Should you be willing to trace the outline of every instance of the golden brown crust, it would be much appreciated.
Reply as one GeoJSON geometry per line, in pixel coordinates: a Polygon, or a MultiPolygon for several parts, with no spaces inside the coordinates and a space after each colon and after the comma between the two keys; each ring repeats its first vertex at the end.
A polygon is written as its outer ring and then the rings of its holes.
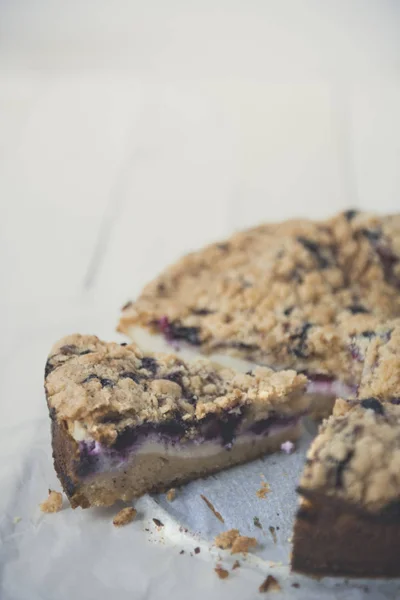
{"type": "Polygon", "coordinates": [[[302,396],[306,381],[305,377],[292,371],[276,373],[266,368],[257,368],[250,374],[240,374],[202,359],[189,364],[172,355],[160,354],[144,354],[134,345],[122,346],[118,344],[102,342],[94,336],[73,335],[63,339],[55,345],[47,363],[45,384],[49,409],[54,418],[66,425],[70,434],[77,440],[81,434],[111,446],[121,430],[144,423],[160,423],[177,417],[186,422],[189,436],[190,426],[210,415],[245,407],[247,421],[265,418],[274,410],[287,415],[302,412],[307,405],[302,396]]]}
{"type": "Polygon", "coordinates": [[[146,287],[138,300],[125,306],[118,329],[127,333],[132,326],[142,326],[197,345],[202,352],[222,351],[277,368],[293,368],[331,375],[351,382],[360,375],[360,365],[353,365],[357,373],[349,373],[350,356],[348,345],[348,337],[377,327],[379,323],[400,314],[400,216],[381,217],[350,211],[323,222],[295,221],[265,225],[236,234],[226,242],[215,244],[183,258],[146,287]]]}

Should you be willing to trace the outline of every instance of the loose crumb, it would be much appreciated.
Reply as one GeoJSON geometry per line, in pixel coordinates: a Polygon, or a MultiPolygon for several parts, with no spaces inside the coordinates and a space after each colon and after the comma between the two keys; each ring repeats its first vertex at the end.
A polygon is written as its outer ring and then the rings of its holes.
{"type": "Polygon", "coordinates": [[[273,539],[274,544],[278,543],[277,542],[277,538],[275,530],[275,527],[271,526],[269,526],[269,530],[273,539]]]}
{"type": "Polygon", "coordinates": [[[232,529],[225,532],[223,532],[215,537],[215,545],[220,548],[225,549],[231,548],[233,544],[236,539],[240,534],[238,529],[232,529]]]}
{"type": "Polygon", "coordinates": [[[241,566],[239,561],[237,560],[236,560],[233,565],[232,568],[232,570],[234,570],[240,567],[241,566]]]}
{"type": "Polygon", "coordinates": [[[113,520],[114,526],[119,527],[126,525],[133,521],[136,518],[137,512],[133,507],[126,507],[119,511],[115,516],[113,520]]]}
{"type": "Polygon", "coordinates": [[[22,518],[19,516],[17,516],[13,518],[13,523],[16,524],[20,522],[22,518]]]}
{"type": "Polygon", "coordinates": [[[62,507],[62,493],[54,491],[49,489],[49,494],[48,499],[40,504],[40,508],[42,512],[48,513],[52,513],[60,511],[62,507]]]}
{"type": "Polygon", "coordinates": [[[238,536],[235,540],[232,546],[231,552],[232,554],[241,553],[248,553],[249,550],[257,546],[257,542],[256,538],[249,537],[245,536],[238,536]]]}
{"type": "Polygon", "coordinates": [[[260,593],[264,593],[272,591],[280,591],[281,587],[278,582],[276,578],[271,575],[268,575],[266,579],[264,581],[259,587],[259,591],[260,593]]]}
{"type": "Polygon", "coordinates": [[[181,555],[185,553],[185,550],[182,549],[180,552],[181,555]]]}
{"type": "Polygon", "coordinates": [[[164,523],[162,523],[159,519],[155,518],[152,519],[155,525],[159,528],[164,527],[164,523]]]}
{"type": "Polygon", "coordinates": [[[300,588],[300,584],[296,582],[295,582],[290,585],[294,588],[300,588]]]}
{"type": "Polygon", "coordinates": [[[270,487],[268,483],[262,481],[260,489],[256,492],[257,497],[261,499],[265,499],[268,493],[270,493],[270,487]]]}
{"type": "Polygon", "coordinates": [[[217,519],[224,523],[224,520],[221,514],[216,510],[211,502],[202,494],[201,493],[201,497],[211,511],[213,512],[217,519]]]}
{"type": "Polygon", "coordinates": [[[263,529],[262,525],[258,517],[256,515],[253,519],[253,521],[254,525],[260,529],[263,529]]]}
{"type": "Polygon", "coordinates": [[[218,566],[214,569],[220,579],[225,579],[229,576],[229,572],[227,570],[222,568],[223,567],[216,565],[218,566]]]}
{"type": "Polygon", "coordinates": [[[171,502],[175,499],[176,495],[176,491],[175,488],[171,488],[167,493],[166,495],[166,499],[170,502],[171,502]]]}
{"type": "Polygon", "coordinates": [[[195,555],[196,554],[199,554],[201,550],[200,547],[196,547],[194,550],[195,555]]]}
{"type": "Polygon", "coordinates": [[[242,553],[247,553],[249,549],[255,547],[257,544],[257,539],[245,536],[241,536],[239,530],[235,529],[231,529],[216,536],[215,541],[216,546],[223,549],[231,549],[231,554],[242,553]]]}
{"type": "Polygon", "coordinates": [[[287,454],[290,454],[294,452],[295,448],[295,447],[294,443],[290,441],[287,441],[281,444],[281,450],[287,454]]]}

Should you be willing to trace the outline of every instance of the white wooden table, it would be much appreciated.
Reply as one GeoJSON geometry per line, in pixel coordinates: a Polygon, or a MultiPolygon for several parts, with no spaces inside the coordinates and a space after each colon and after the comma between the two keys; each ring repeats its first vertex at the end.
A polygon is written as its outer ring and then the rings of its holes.
{"type": "Polygon", "coordinates": [[[400,3],[379,1],[321,2],[316,0],[252,1],[205,0],[188,3],[179,0],[67,2],[9,0],[0,4],[0,274],[1,286],[0,432],[47,416],[42,390],[43,365],[50,346],[59,336],[77,331],[113,338],[120,306],[160,270],[183,253],[238,229],[265,220],[301,216],[323,217],[348,206],[381,211],[397,211],[400,207],[400,3]]]}

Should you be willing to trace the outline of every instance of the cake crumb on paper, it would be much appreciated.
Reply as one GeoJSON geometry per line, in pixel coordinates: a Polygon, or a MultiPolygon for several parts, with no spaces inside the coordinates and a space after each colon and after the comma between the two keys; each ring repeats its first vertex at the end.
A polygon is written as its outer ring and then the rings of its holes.
{"type": "Polygon", "coordinates": [[[236,539],[240,534],[238,529],[232,529],[227,531],[223,532],[215,537],[215,545],[222,549],[227,549],[231,548],[233,544],[236,539]]]}
{"type": "Polygon", "coordinates": [[[132,522],[136,518],[137,512],[133,507],[126,507],[119,511],[115,516],[113,520],[114,526],[119,527],[126,525],[132,522]]]}
{"type": "Polygon", "coordinates": [[[270,487],[268,483],[262,481],[260,489],[256,492],[257,497],[261,499],[265,499],[268,493],[270,493],[270,487]]]}
{"type": "Polygon", "coordinates": [[[220,548],[225,549],[231,549],[231,554],[242,553],[248,553],[249,549],[255,547],[257,544],[257,539],[245,536],[241,536],[239,530],[235,529],[231,529],[216,536],[215,541],[215,545],[220,548]]]}
{"type": "Polygon", "coordinates": [[[253,519],[253,521],[254,525],[260,529],[263,529],[262,525],[258,517],[256,515],[253,519]]]}
{"type": "Polygon", "coordinates": [[[62,507],[62,493],[54,491],[49,489],[49,494],[48,499],[40,504],[40,509],[42,512],[49,513],[59,512],[62,507]]]}
{"type": "Polygon", "coordinates": [[[176,490],[175,488],[170,488],[166,494],[166,499],[170,502],[172,502],[176,497],[176,490]]]}
{"type": "Polygon", "coordinates": [[[152,519],[157,528],[161,528],[164,527],[164,523],[160,520],[156,518],[154,518],[152,519]]]}
{"type": "Polygon", "coordinates": [[[273,539],[274,544],[278,543],[277,542],[277,538],[276,534],[275,527],[271,526],[269,526],[269,530],[273,539]]]}
{"type": "Polygon", "coordinates": [[[266,579],[264,581],[259,587],[259,591],[260,593],[264,593],[272,591],[280,591],[281,587],[278,582],[276,578],[271,575],[268,575],[266,579]]]}
{"type": "Polygon", "coordinates": [[[238,536],[235,540],[232,546],[231,552],[232,554],[241,553],[248,553],[250,549],[257,546],[257,542],[256,538],[249,537],[245,536],[238,536]]]}
{"type": "Polygon", "coordinates": [[[13,519],[13,523],[16,524],[20,522],[22,518],[23,517],[17,516],[16,515],[13,519]]]}
{"type": "Polygon", "coordinates": [[[196,554],[199,554],[201,550],[200,547],[196,547],[194,550],[195,555],[196,554]]]}
{"type": "Polygon", "coordinates": [[[290,585],[294,588],[300,588],[300,584],[296,582],[295,582],[290,585]]]}
{"type": "Polygon", "coordinates": [[[229,572],[225,569],[218,565],[214,569],[220,579],[225,579],[229,576],[229,572]]]}
{"type": "Polygon", "coordinates": [[[232,570],[235,570],[241,566],[239,561],[237,560],[236,559],[232,567],[232,570]]]}
{"type": "Polygon", "coordinates": [[[200,494],[201,497],[208,507],[211,510],[218,520],[220,520],[223,524],[224,522],[224,520],[222,516],[215,508],[211,502],[202,494],[200,494]]]}

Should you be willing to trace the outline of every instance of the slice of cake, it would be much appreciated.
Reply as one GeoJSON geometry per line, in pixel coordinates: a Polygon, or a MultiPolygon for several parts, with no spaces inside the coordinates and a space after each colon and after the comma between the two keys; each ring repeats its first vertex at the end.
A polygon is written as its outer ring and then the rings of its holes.
{"type": "Polygon", "coordinates": [[[314,404],[315,412],[324,415],[330,414],[335,397],[353,395],[360,380],[362,363],[353,357],[349,338],[366,335],[380,323],[400,315],[400,215],[379,217],[353,211],[348,211],[324,222],[297,220],[261,226],[236,234],[228,240],[208,247],[185,257],[169,268],[145,288],[141,296],[134,302],[126,303],[118,328],[135,340],[142,329],[162,335],[169,344],[189,347],[209,355],[229,355],[278,370],[290,368],[307,375],[309,380],[308,393],[314,404]]]}
{"type": "Polygon", "coordinates": [[[45,387],[52,424],[52,442],[55,468],[72,506],[110,505],[119,499],[127,501],[148,492],[161,491],[190,480],[251,460],[278,449],[283,442],[296,439],[300,433],[300,419],[308,407],[304,395],[306,378],[291,371],[277,373],[261,367],[247,374],[240,374],[202,359],[188,365],[176,356],[165,354],[144,354],[134,345],[106,343],[93,336],[73,335],[63,339],[54,346],[46,364],[45,387]]]}
{"type": "Polygon", "coordinates": [[[319,434],[311,446],[298,490],[301,495],[301,502],[295,523],[292,568],[296,571],[318,576],[375,577],[400,577],[400,406],[382,402],[373,397],[352,401],[337,401],[334,413],[322,426],[319,434]]]}

